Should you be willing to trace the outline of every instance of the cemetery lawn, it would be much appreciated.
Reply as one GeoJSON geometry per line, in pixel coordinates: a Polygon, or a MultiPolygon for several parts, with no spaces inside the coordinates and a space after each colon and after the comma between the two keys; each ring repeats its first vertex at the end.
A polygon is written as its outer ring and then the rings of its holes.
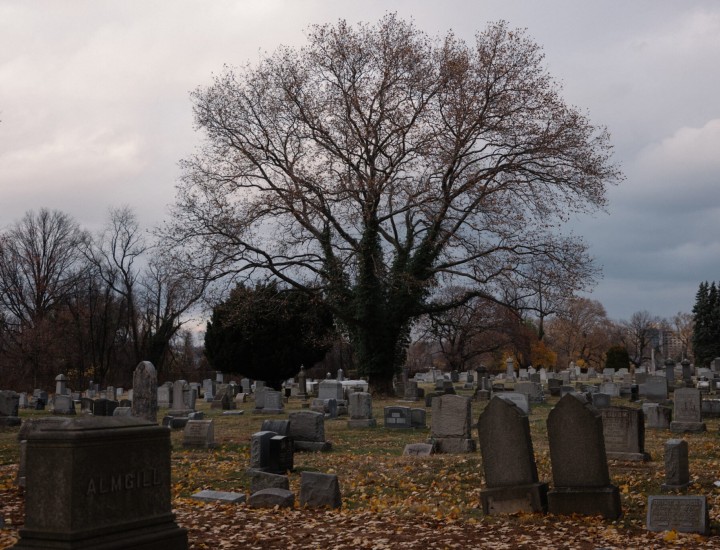
{"type": "MultiPolygon", "coordinates": [[[[182,430],[173,431],[172,480],[173,507],[179,525],[188,529],[190,549],[244,548],[544,548],[720,548],[720,486],[720,450],[717,419],[707,419],[707,433],[682,435],[689,444],[691,487],[686,494],[707,495],[712,529],[710,537],[671,532],[654,533],[644,530],[648,495],[659,494],[664,478],[663,447],[665,440],[681,436],[664,431],[646,429],[646,449],[653,461],[645,463],[610,461],[611,481],[620,488],[624,515],[615,522],[580,516],[567,517],[535,514],[492,517],[482,515],[480,496],[484,480],[480,453],[409,458],[401,455],[405,444],[425,442],[430,429],[393,430],[382,427],[383,406],[394,405],[421,407],[423,403],[374,400],[374,414],[378,422],[378,428],[348,429],[346,417],[325,421],[326,438],[334,444],[332,453],[295,453],[295,471],[290,474],[290,487],[297,496],[302,470],[338,474],[343,498],[342,510],[276,509],[254,510],[243,504],[208,504],[190,499],[191,495],[204,489],[245,493],[249,491],[250,438],[266,418],[279,419],[300,408],[300,401],[291,400],[284,415],[270,416],[252,415],[253,403],[238,404],[246,413],[241,416],[225,416],[198,400],[198,408],[215,421],[215,437],[219,447],[209,450],[191,450],[182,448],[182,430]]],[[[24,517],[22,491],[14,485],[19,454],[16,438],[19,428],[0,428],[0,548],[7,548],[15,542],[24,517]]],[[[556,399],[551,397],[547,403],[533,406],[530,423],[540,481],[553,485],[545,420],[556,399]]],[[[486,403],[473,401],[473,418],[475,422],[486,403]]],[[[21,410],[22,419],[47,413],[21,410]]],[[[613,404],[628,405],[627,400],[613,399],[613,404]]],[[[432,412],[428,409],[428,428],[432,412]]]]}

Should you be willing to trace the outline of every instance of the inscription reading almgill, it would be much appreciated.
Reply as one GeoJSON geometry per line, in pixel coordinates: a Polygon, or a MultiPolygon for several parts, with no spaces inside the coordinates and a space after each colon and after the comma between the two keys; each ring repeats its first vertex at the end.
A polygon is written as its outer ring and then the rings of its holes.
{"type": "Polygon", "coordinates": [[[130,472],[91,477],[88,482],[87,487],[86,496],[136,490],[161,485],[161,481],[159,473],[155,468],[130,472]]]}

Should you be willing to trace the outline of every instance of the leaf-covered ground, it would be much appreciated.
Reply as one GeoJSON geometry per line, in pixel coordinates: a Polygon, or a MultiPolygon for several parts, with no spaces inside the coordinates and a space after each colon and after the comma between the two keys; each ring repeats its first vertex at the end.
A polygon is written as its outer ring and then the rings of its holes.
{"type": "MultiPolygon", "coordinates": [[[[380,426],[374,429],[347,429],[346,419],[327,420],[325,433],[334,446],[332,453],[295,453],[295,471],[290,474],[291,489],[298,493],[301,470],[338,474],[344,501],[342,510],[275,509],[259,510],[240,505],[198,503],[189,496],[203,489],[248,493],[249,439],[266,417],[250,414],[252,403],[241,405],[247,414],[237,417],[222,416],[202,403],[201,407],[215,422],[215,436],[220,445],[214,450],[189,450],[182,448],[182,431],[173,432],[173,499],[178,523],[189,530],[190,549],[228,548],[588,548],[720,548],[720,489],[713,484],[720,479],[720,450],[717,420],[708,420],[708,433],[685,435],[690,447],[690,470],[694,482],[688,494],[707,495],[713,529],[709,537],[670,532],[653,534],[644,529],[648,494],[659,494],[664,477],[663,443],[676,434],[652,430],[646,431],[646,449],[654,460],[645,464],[610,461],[611,480],[621,489],[624,516],[614,523],[596,518],[527,514],[504,517],[483,517],[479,497],[483,486],[481,454],[405,457],[400,455],[406,443],[426,441],[430,430],[388,430],[382,427],[382,407],[397,401],[375,402],[375,413],[380,426]]],[[[0,515],[5,525],[0,531],[0,549],[13,545],[23,520],[23,494],[14,484],[17,467],[17,428],[0,430],[0,515]]],[[[552,483],[545,423],[554,400],[533,409],[531,426],[540,479],[552,483]]],[[[485,403],[473,403],[473,414],[476,419],[485,403]]],[[[288,411],[300,409],[300,402],[290,401],[288,411]]]]}

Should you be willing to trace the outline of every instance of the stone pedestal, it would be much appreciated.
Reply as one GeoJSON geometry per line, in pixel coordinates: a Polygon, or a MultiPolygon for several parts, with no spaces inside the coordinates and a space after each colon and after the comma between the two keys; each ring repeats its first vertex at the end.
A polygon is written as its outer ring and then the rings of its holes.
{"type": "Polygon", "coordinates": [[[145,550],[184,550],[188,549],[187,532],[176,525],[171,506],[170,431],[150,422],[130,417],[83,417],[56,423],[44,424],[27,435],[25,525],[20,530],[20,539],[13,549],[73,549],[118,550],[123,548],[145,550]]]}
{"type": "Polygon", "coordinates": [[[610,485],[603,487],[556,487],[548,493],[548,508],[551,513],[561,515],[571,515],[575,514],[586,515],[601,515],[606,519],[613,520],[619,518],[621,511],[621,504],[619,491],[616,486],[610,485]]]}
{"type": "Polygon", "coordinates": [[[484,515],[492,515],[511,514],[520,512],[527,513],[541,512],[547,510],[547,501],[548,485],[544,483],[535,483],[527,485],[489,488],[481,490],[481,498],[484,515]]]}

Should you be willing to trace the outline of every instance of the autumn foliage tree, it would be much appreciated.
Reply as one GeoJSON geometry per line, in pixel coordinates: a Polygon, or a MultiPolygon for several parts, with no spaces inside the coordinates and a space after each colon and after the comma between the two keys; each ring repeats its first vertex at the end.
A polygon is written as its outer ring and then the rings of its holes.
{"type": "Polygon", "coordinates": [[[192,252],[184,257],[191,265],[212,267],[216,276],[271,277],[309,293],[321,293],[352,340],[360,374],[368,377],[374,390],[387,393],[403,359],[411,325],[421,314],[453,308],[477,296],[501,302],[502,288],[538,258],[548,259],[559,273],[571,274],[589,265],[585,244],[558,231],[568,216],[604,207],[606,186],[622,177],[610,158],[609,134],[562,100],[559,86],[544,69],[542,49],[524,34],[503,23],[490,24],[470,45],[451,33],[434,39],[392,13],[374,24],[349,25],[345,22],[311,27],[303,49],[282,47],[253,66],[224,70],[211,84],[193,93],[195,122],[206,138],[199,153],[185,160],[169,236],[192,252]],[[466,292],[446,302],[436,290],[443,285],[466,286],[466,292]]]}

